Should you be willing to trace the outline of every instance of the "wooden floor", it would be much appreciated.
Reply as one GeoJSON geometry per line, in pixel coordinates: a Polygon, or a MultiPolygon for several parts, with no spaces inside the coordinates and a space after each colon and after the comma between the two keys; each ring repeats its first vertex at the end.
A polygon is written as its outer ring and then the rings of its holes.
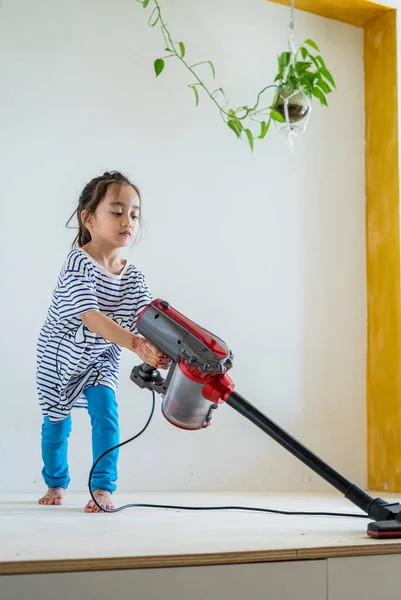
{"type": "MultiPolygon", "coordinates": [[[[133,508],[114,514],[85,514],[82,509],[87,500],[87,494],[70,494],[63,507],[44,507],[36,504],[37,496],[27,495],[12,496],[0,495],[0,574],[41,573],[187,566],[288,561],[383,554],[401,554],[401,540],[375,541],[366,536],[366,527],[369,520],[339,517],[285,516],[239,511],[194,511],[133,508]]],[[[196,506],[241,505],[296,511],[328,511],[361,514],[359,510],[336,493],[140,493],[116,494],[115,500],[119,505],[129,502],[164,503],[196,506]]],[[[399,497],[387,494],[372,494],[397,501],[399,497]]]]}

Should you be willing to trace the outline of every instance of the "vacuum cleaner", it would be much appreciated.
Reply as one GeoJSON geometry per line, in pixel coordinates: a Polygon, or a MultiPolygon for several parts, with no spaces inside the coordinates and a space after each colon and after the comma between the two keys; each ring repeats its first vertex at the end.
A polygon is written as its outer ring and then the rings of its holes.
{"type": "Polygon", "coordinates": [[[228,374],[233,365],[233,354],[224,341],[184,316],[162,299],[155,299],[143,309],[137,320],[137,328],[140,334],[171,359],[171,365],[164,379],[159,370],[145,363],[134,367],[131,373],[131,380],[142,389],[148,389],[162,397],[161,409],[164,416],[172,425],[185,430],[200,430],[209,427],[216,410],[223,404],[228,405],[263,431],[337,490],[372,519],[367,528],[367,534],[376,539],[401,538],[401,505],[370,496],[366,491],[339,473],[318,456],[261,412],[236,391],[234,383],[228,374]]]}

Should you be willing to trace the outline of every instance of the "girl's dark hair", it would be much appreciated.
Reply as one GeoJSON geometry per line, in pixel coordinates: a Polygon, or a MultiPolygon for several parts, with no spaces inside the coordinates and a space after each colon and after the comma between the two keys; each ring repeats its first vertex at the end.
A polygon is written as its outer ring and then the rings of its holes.
{"type": "MultiPolygon", "coordinates": [[[[94,214],[101,201],[105,198],[109,185],[116,185],[118,190],[124,185],[129,185],[136,191],[141,203],[141,196],[138,187],[134,184],[123,174],[117,171],[106,172],[101,176],[93,178],[90,182],[86,184],[79,198],[78,205],[76,209],[67,222],[66,225],[67,228],[76,214],[78,222],[78,232],[72,244],[72,248],[82,247],[92,240],[91,235],[89,231],[83,223],[81,217],[81,211],[86,210],[90,215],[94,214]]],[[[139,221],[140,229],[142,225],[141,212],[140,210],[139,221]]]]}

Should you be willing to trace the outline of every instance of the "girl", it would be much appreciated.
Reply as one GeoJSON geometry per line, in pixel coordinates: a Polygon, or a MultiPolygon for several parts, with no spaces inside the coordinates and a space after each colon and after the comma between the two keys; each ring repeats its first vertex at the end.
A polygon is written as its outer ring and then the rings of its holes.
{"type": "MultiPolygon", "coordinates": [[[[137,268],[120,257],[120,249],[131,244],[137,233],[141,210],[141,199],[139,189],[119,172],[107,172],[102,176],[91,180],[84,188],[73,216],[77,215],[79,227],[73,246],[61,270],[45,322],[39,334],[37,353],[37,383],[40,405],[44,416],[41,441],[44,480],[49,489],[38,503],[48,505],[61,505],[70,480],[67,460],[68,440],[71,430],[71,410],[73,406],[87,408],[91,419],[93,461],[105,450],[119,443],[119,430],[116,397],[120,355],[123,347],[135,352],[141,360],[153,366],[164,369],[170,364],[168,358],[143,338],[137,335],[136,322],[139,313],[152,299],[143,274],[137,268]]],[[[97,466],[92,481],[95,497],[103,508],[113,508],[111,496],[116,488],[118,449],[104,457],[97,466]]],[[[85,508],[85,512],[100,512],[91,498],[85,508]]]]}

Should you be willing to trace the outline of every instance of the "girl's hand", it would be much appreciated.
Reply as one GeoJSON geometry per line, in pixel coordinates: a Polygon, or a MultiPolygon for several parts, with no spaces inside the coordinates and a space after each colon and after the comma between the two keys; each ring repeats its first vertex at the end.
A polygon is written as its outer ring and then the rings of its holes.
{"type": "Polygon", "coordinates": [[[153,367],[162,369],[166,369],[170,366],[171,362],[168,356],[160,351],[148,341],[146,339],[139,336],[135,336],[132,341],[132,349],[138,356],[142,361],[148,364],[153,367]]]}

